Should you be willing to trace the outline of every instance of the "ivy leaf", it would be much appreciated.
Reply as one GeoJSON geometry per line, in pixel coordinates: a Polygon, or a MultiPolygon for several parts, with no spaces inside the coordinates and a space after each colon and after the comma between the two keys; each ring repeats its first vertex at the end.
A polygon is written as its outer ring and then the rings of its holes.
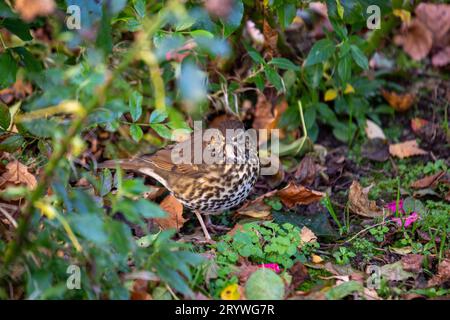
{"type": "Polygon", "coordinates": [[[152,124],[160,123],[164,121],[168,116],[168,114],[164,111],[156,109],[151,113],[149,121],[152,124]]]}
{"type": "Polygon", "coordinates": [[[300,71],[300,67],[289,60],[285,58],[273,58],[269,63],[269,64],[274,65],[281,69],[287,70],[300,71]]]}
{"type": "Polygon", "coordinates": [[[324,39],[317,41],[312,48],[309,53],[305,63],[305,66],[311,66],[316,64],[325,62],[327,60],[333,55],[335,51],[335,47],[333,41],[332,41],[328,39],[324,39]]]}
{"type": "Polygon", "coordinates": [[[165,125],[156,123],[157,124],[151,124],[150,126],[157,134],[166,139],[171,140],[172,138],[172,133],[170,129],[165,125]]]}
{"type": "Polygon", "coordinates": [[[143,98],[141,94],[137,91],[133,91],[129,99],[129,108],[132,119],[135,122],[141,117],[142,113],[142,102],[143,98]]]}
{"type": "Polygon", "coordinates": [[[353,58],[357,65],[361,67],[362,69],[367,70],[369,66],[367,57],[364,54],[356,45],[351,45],[351,53],[353,58]]]}
{"type": "Polygon", "coordinates": [[[135,124],[132,124],[130,127],[130,134],[134,141],[138,142],[142,139],[143,135],[143,132],[140,126],[135,124]]]}

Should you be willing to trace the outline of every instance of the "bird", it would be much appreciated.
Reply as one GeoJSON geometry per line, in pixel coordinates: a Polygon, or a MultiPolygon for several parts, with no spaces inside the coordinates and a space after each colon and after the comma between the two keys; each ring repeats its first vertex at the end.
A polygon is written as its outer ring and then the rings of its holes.
{"type": "Polygon", "coordinates": [[[243,123],[239,120],[227,119],[214,124],[209,133],[210,139],[205,138],[207,131],[201,132],[195,129],[187,140],[166,147],[150,155],[144,155],[129,159],[109,160],[99,164],[99,168],[116,168],[117,163],[124,170],[128,170],[154,178],[162,184],[180,202],[195,213],[207,241],[212,240],[202,216],[205,215],[210,223],[209,214],[219,214],[228,209],[236,207],[245,200],[253,188],[260,173],[260,163],[258,154],[256,137],[248,133],[252,130],[245,130],[243,123]],[[202,147],[203,155],[199,161],[195,159],[195,148],[202,147]],[[185,156],[183,163],[179,160],[185,156]],[[185,150],[192,151],[189,155],[185,150]],[[211,160],[204,156],[209,155],[211,160]]]}

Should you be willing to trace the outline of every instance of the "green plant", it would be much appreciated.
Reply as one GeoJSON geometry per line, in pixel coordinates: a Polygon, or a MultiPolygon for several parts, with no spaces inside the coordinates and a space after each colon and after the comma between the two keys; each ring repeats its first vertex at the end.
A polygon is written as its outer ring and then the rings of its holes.
{"type": "Polygon", "coordinates": [[[354,252],[361,255],[366,262],[370,261],[376,253],[376,248],[375,244],[366,239],[362,238],[356,238],[352,243],[352,248],[354,252]]]}
{"type": "Polygon", "coordinates": [[[357,257],[356,256],[356,254],[350,249],[346,247],[342,247],[341,245],[338,250],[333,253],[333,257],[335,258],[337,264],[343,265],[351,263],[350,262],[351,258],[357,257]]]}
{"type": "Polygon", "coordinates": [[[386,225],[382,225],[375,228],[370,229],[369,232],[375,239],[375,240],[379,242],[383,242],[385,237],[385,235],[389,230],[389,229],[386,225]]]}

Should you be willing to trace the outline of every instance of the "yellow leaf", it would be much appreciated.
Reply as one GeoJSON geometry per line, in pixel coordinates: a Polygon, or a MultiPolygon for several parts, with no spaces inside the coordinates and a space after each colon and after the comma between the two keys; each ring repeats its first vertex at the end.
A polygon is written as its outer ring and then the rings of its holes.
{"type": "Polygon", "coordinates": [[[336,99],[338,94],[337,90],[333,89],[329,89],[325,92],[324,99],[326,101],[332,101],[336,99]]]}
{"type": "Polygon", "coordinates": [[[411,14],[409,11],[402,9],[394,9],[393,12],[393,14],[401,19],[403,23],[409,24],[411,20],[411,14]]]}
{"type": "Polygon", "coordinates": [[[240,297],[239,288],[238,284],[231,284],[226,287],[221,291],[221,295],[220,295],[222,300],[239,300],[240,297]]]}
{"type": "Polygon", "coordinates": [[[347,84],[345,90],[344,89],[344,94],[346,94],[355,93],[355,89],[354,88],[351,84],[347,84]]]}
{"type": "Polygon", "coordinates": [[[320,256],[313,254],[311,255],[312,261],[314,264],[318,264],[324,261],[323,260],[320,256]]]}

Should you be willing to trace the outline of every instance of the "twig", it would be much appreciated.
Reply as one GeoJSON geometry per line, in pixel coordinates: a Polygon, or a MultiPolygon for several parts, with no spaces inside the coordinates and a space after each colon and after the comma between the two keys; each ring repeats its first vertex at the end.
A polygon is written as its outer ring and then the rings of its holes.
{"type": "Polygon", "coordinates": [[[371,229],[384,224],[388,223],[388,220],[385,220],[380,223],[370,226],[360,231],[350,238],[343,243],[348,243],[350,242],[359,236],[359,235],[364,233],[371,229]]]}
{"type": "Polygon", "coordinates": [[[18,225],[15,219],[4,209],[0,206],[0,212],[3,213],[3,214],[11,223],[14,227],[15,228],[19,227],[18,226],[18,225]]]}

